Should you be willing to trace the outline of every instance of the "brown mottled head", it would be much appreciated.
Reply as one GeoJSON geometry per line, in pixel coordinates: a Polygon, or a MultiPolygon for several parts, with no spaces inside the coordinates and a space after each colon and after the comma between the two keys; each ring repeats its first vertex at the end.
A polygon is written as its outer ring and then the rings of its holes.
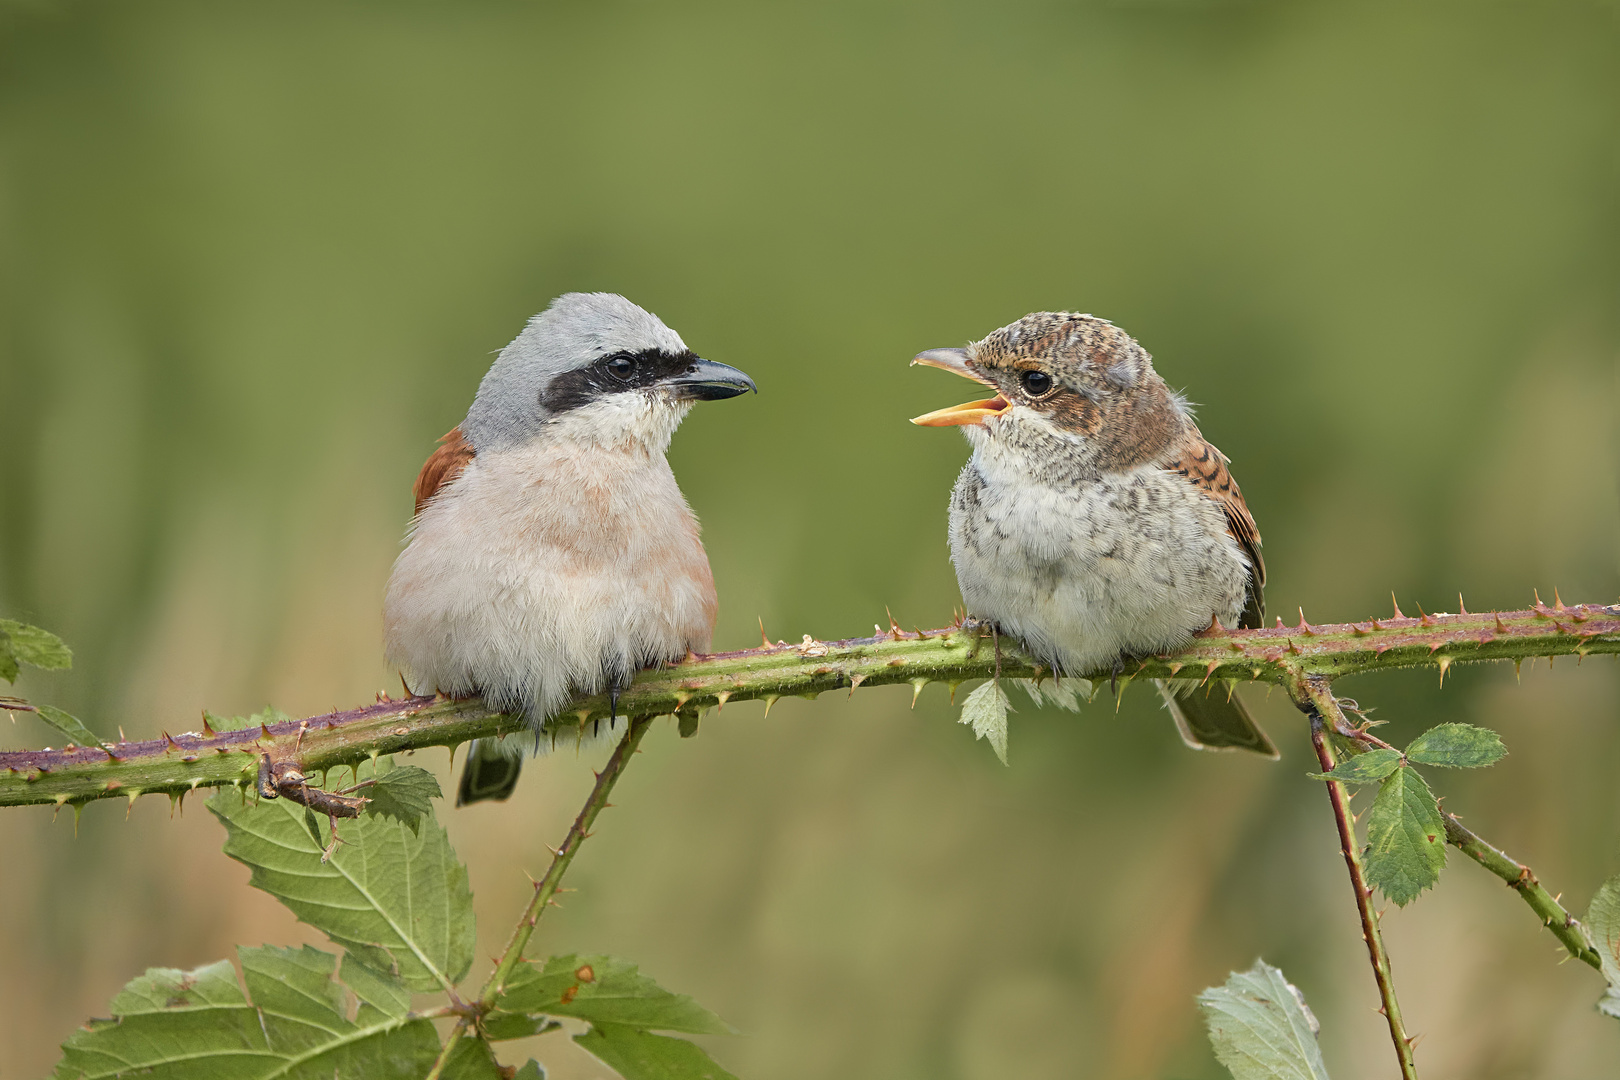
{"type": "Polygon", "coordinates": [[[971,441],[1018,442],[1039,453],[1044,443],[1051,452],[1071,455],[1077,449],[1100,469],[1126,468],[1165,459],[1189,422],[1185,402],[1173,394],[1154,370],[1150,355],[1129,335],[1106,320],[1083,314],[1036,312],[994,332],[963,349],[939,349],[919,354],[912,362],[939,367],[983,383],[997,393],[995,397],[929,413],[912,421],[923,426],[962,426],[971,441]]]}

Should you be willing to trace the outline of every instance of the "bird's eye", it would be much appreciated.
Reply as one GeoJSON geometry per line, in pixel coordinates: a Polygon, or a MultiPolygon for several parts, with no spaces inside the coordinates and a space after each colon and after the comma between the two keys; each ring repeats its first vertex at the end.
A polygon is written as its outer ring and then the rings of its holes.
{"type": "Polygon", "coordinates": [[[631,359],[621,356],[610,360],[607,365],[608,371],[618,379],[627,380],[631,377],[635,365],[631,359]]]}
{"type": "Polygon", "coordinates": [[[1030,370],[1023,373],[1020,380],[1024,391],[1032,397],[1041,397],[1051,391],[1053,384],[1051,376],[1043,371],[1035,370],[1030,370]]]}

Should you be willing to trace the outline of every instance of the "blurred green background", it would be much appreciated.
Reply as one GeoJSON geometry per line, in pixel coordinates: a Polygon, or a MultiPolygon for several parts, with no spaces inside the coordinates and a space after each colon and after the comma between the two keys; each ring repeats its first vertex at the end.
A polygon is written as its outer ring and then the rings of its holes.
{"type": "MultiPolygon", "coordinates": [[[[1265,536],[1272,612],[1334,621],[1411,608],[1525,606],[1532,594],[1613,603],[1620,588],[1620,25],[1613,4],[697,4],[37,2],[0,8],[0,613],[54,628],[77,648],[76,671],[18,687],[132,738],[195,727],[199,710],[316,712],[398,685],[380,659],[379,600],[423,457],[463,413],[492,354],[559,291],[613,289],[660,313],[699,353],[749,370],[761,395],[695,411],[671,457],[704,528],[722,599],[717,648],[777,637],[855,635],[893,611],[905,625],[940,625],[959,602],[944,543],[946,494],[967,448],[905,418],[960,399],[956,381],[905,366],[918,349],[962,343],[1038,308],[1089,310],[1126,326],[1201,408],[1202,430],[1231,457],[1265,536]]],[[[719,1011],[747,1034],[709,1043],[744,1078],[1217,1078],[1192,996],[1260,955],[1286,969],[1315,1007],[1335,1077],[1389,1075],[1392,1065],[1329,816],[1298,717],[1279,697],[1250,696],[1285,752],[1282,764],[1185,752],[1149,692],[1073,716],[1019,707],[1005,769],[931,686],[913,712],[905,687],[726,709],[690,743],[658,728],[540,935],[546,948],[617,952],[719,1011]]],[[[218,851],[223,834],[200,805],[92,805],[78,827],[41,809],[0,812],[0,1078],[41,1076],[67,1033],[147,965],[194,966],[243,943],[316,941],[218,851]]],[[[1513,754],[1488,773],[1433,778],[1471,825],[1529,863],[1579,910],[1620,861],[1620,666],[1597,661],[1455,670],[1442,693],[1430,672],[1346,681],[1398,742],[1443,719],[1498,726],[1513,754]]],[[[1595,1079],[1620,1074],[1620,1031],[1591,1008],[1600,988],[1495,880],[1456,855],[1437,890],[1385,922],[1426,1077],[1595,1079]]],[[[472,872],[485,952],[495,950],[584,791],[592,761],[561,752],[531,768],[513,801],[444,814],[472,872]]],[[[605,1073],[561,1042],[536,1048],[565,1080],[605,1073]]],[[[2,737],[10,747],[51,741],[26,717],[2,737]]]]}

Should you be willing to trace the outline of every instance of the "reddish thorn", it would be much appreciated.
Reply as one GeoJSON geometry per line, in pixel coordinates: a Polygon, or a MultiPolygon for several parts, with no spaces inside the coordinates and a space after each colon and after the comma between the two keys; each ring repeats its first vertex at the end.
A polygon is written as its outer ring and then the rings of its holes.
{"type": "Polygon", "coordinates": [[[1303,651],[1296,646],[1291,639],[1288,639],[1287,650],[1290,653],[1296,655],[1301,655],[1303,651]]]}
{"type": "Polygon", "coordinates": [[[205,710],[202,715],[202,724],[203,732],[206,737],[214,737],[218,734],[211,728],[207,712],[205,710]]]}
{"type": "Polygon", "coordinates": [[[1304,617],[1302,607],[1298,608],[1300,619],[1297,629],[1307,636],[1314,636],[1314,633],[1304,617]]]}
{"type": "Polygon", "coordinates": [[[1200,682],[1200,686],[1205,684],[1219,666],[1219,661],[1212,660],[1207,663],[1206,673],[1204,677],[1200,682]]]}
{"type": "Polygon", "coordinates": [[[1493,611],[1493,615],[1495,622],[1495,630],[1504,633],[1508,632],[1508,627],[1502,621],[1499,613],[1493,611]]]}
{"type": "Polygon", "coordinates": [[[1466,609],[1462,594],[1459,591],[1459,614],[1465,615],[1469,614],[1466,609]]]}
{"type": "Polygon", "coordinates": [[[1394,612],[1392,618],[1400,619],[1405,617],[1399,608],[1397,599],[1392,591],[1392,600],[1394,612]]]}
{"type": "Polygon", "coordinates": [[[1384,628],[1375,617],[1369,621],[1371,628],[1376,631],[1382,631],[1384,628]]]}
{"type": "Polygon", "coordinates": [[[1561,613],[1567,610],[1564,605],[1559,594],[1557,587],[1555,585],[1555,610],[1561,613]]]}
{"type": "Polygon", "coordinates": [[[1275,621],[1275,629],[1286,629],[1285,625],[1279,615],[1275,621]]]}
{"type": "Polygon", "coordinates": [[[1375,656],[1381,657],[1383,653],[1389,650],[1393,646],[1387,645],[1379,645],[1375,647],[1375,656]]]}

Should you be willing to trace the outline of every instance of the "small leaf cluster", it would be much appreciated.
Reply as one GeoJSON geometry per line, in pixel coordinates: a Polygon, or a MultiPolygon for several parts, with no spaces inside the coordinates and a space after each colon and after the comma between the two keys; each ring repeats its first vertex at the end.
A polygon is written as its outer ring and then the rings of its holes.
{"type": "MultiPolygon", "coordinates": [[[[62,639],[46,630],[14,620],[0,619],[0,681],[15,683],[23,665],[46,670],[62,670],[72,668],[72,653],[62,639]]],[[[78,746],[102,746],[100,739],[75,717],[63,710],[49,705],[29,705],[19,699],[0,698],[0,708],[5,708],[8,700],[34,714],[65,737],[70,744],[78,746]]]]}
{"type": "Polygon", "coordinates": [[[735,1080],[695,1044],[655,1032],[727,1033],[730,1027],[690,998],[664,990],[629,962],[608,956],[569,955],[519,964],[489,1013],[470,1012],[455,990],[473,964],[476,935],[469,877],[432,810],[440,785],[427,771],[382,758],[357,768],[353,790],[371,799],[361,817],[339,822],[333,847],[307,809],[290,798],[254,799],[248,791],[225,787],[207,805],[226,828],[225,853],[250,868],[250,884],[270,894],[344,950],[342,956],[314,948],[239,947],[236,966],[225,958],[190,971],[155,967],[129,983],[112,1001],[110,1019],[92,1021],[67,1040],[53,1080],[87,1080],[133,1075],[175,1079],[218,1076],[334,1080],[420,1080],[437,1066],[443,1080],[541,1080],[545,1070],[533,1059],[515,1071],[497,1062],[494,1043],[557,1031],[562,1017],[590,1024],[574,1041],[629,1080],[735,1080]],[[475,1026],[440,1063],[444,1041],[432,1017],[462,1016],[475,1026]],[[413,994],[438,993],[453,1004],[433,1010],[412,1010],[413,994]]]}
{"type": "Polygon", "coordinates": [[[0,619],[0,681],[14,683],[19,676],[22,664],[51,671],[71,668],[72,652],[59,637],[40,628],[14,620],[0,619]]]}
{"type": "Polygon", "coordinates": [[[1446,723],[1431,729],[1414,739],[1404,751],[1393,748],[1372,749],[1348,758],[1326,773],[1311,774],[1314,778],[1353,784],[1379,783],[1379,789],[1367,817],[1366,869],[1368,880],[1393,902],[1403,907],[1436,882],[1446,863],[1446,833],[1437,799],[1414,765],[1475,769],[1496,763],[1507,753],[1495,731],[1462,723],[1446,723]]]}

